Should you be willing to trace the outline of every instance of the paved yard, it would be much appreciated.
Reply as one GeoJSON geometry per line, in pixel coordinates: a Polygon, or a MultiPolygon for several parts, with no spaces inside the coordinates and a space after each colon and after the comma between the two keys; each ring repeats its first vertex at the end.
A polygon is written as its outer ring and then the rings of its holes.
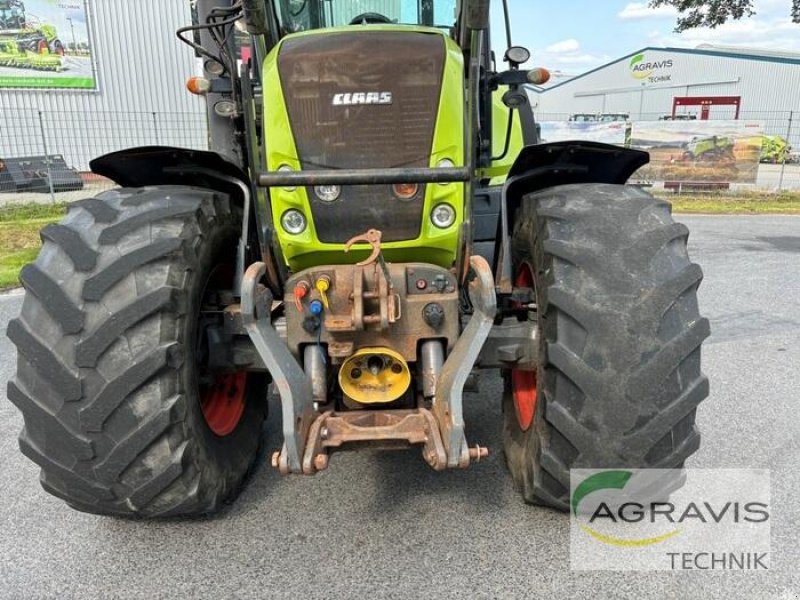
{"type": "MultiPolygon", "coordinates": [[[[800,533],[800,509],[798,505],[800,441],[800,217],[683,217],[692,230],[692,256],[703,265],[707,278],[701,290],[702,310],[712,319],[713,336],[705,348],[704,367],[712,381],[712,397],[698,410],[705,443],[690,467],[755,467],[772,469],[773,533],[773,571],[758,573],[691,572],[654,574],[574,573],[568,569],[568,517],[548,510],[525,506],[514,491],[503,464],[500,441],[500,379],[486,375],[479,393],[466,397],[469,438],[494,450],[489,459],[466,471],[434,474],[415,453],[335,455],[329,470],[316,478],[284,478],[263,464],[236,505],[214,519],[140,523],[95,517],[74,512],[39,488],[36,467],[18,453],[15,441],[22,419],[10,403],[0,400],[0,598],[267,598],[395,597],[400,598],[700,598],[797,600],[800,595],[798,537],[800,533]]],[[[12,345],[0,335],[0,381],[11,376],[15,358],[12,345]]],[[[0,332],[20,308],[19,294],[0,296],[0,332]]],[[[278,410],[273,410],[266,433],[270,450],[279,446],[278,410]]]]}

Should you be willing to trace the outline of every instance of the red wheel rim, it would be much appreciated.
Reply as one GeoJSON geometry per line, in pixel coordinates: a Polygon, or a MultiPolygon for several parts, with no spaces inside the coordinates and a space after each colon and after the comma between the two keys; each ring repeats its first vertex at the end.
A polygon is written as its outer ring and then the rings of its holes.
{"type": "Polygon", "coordinates": [[[246,396],[247,372],[241,372],[230,374],[221,374],[216,377],[214,384],[201,393],[201,406],[204,417],[208,426],[215,435],[222,437],[229,435],[235,430],[241,420],[246,405],[246,396]]]}
{"type": "Polygon", "coordinates": [[[46,41],[42,40],[38,42],[38,53],[41,54],[45,54],[49,52],[49,47],[46,41]]]}
{"type": "MultiPolygon", "coordinates": [[[[522,431],[526,431],[531,427],[535,414],[538,395],[537,386],[537,377],[535,371],[511,369],[511,384],[513,401],[518,422],[522,431]]],[[[534,281],[532,267],[527,263],[523,263],[519,267],[515,281],[515,287],[522,288],[534,288],[534,281]]]]}

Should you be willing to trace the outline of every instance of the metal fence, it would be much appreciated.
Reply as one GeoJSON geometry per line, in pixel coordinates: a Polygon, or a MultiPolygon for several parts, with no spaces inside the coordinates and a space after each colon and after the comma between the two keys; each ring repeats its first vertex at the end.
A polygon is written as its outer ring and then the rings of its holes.
{"type": "MultiPolygon", "coordinates": [[[[36,201],[70,201],[112,186],[111,182],[89,174],[89,163],[92,158],[110,152],[136,146],[165,145],[197,149],[207,149],[207,131],[205,114],[198,112],[170,112],[50,111],[25,109],[21,110],[0,110],[0,160],[6,163],[5,173],[0,170],[0,203],[36,201]],[[18,167],[17,171],[27,169],[27,183],[21,188],[9,181],[8,164],[16,165],[15,159],[34,156],[50,158],[18,167]],[[79,179],[81,189],[72,189],[58,173],[48,173],[48,169],[59,171],[65,167],[79,179]]],[[[738,120],[761,122],[765,135],[781,137],[793,149],[774,165],[766,161],[758,165],[755,183],[731,186],[733,191],[764,190],[769,191],[800,190],[800,111],[786,111],[776,113],[742,112],[738,120]]],[[[568,122],[573,115],[562,113],[537,113],[537,120],[568,122]]],[[[659,121],[664,114],[633,115],[633,121],[659,121]]]]}
{"type": "MultiPolygon", "coordinates": [[[[707,128],[711,131],[715,125],[734,122],[743,125],[758,125],[763,146],[760,158],[757,153],[746,160],[752,160],[743,170],[749,171],[745,182],[709,184],[705,191],[722,190],[733,192],[764,191],[776,192],[785,191],[800,191],[800,110],[771,112],[757,111],[743,111],[737,115],[732,109],[713,112],[710,120],[693,120],[683,121],[687,129],[695,129],[700,132],[707,128]]],[[[646,124],[650,130],[657,123],[670,121],[671,114],[659,113],[594,115],[590,114],[537,113],[537,119],[545,129],[549,124],[568,123],[576,121],[596,119],[600,122],[624,121],[627,126],[626,146],[636,147],[635,141],[631,143],[630,137],[635,138],[637,129],[646,124]]],[[[686,189],[703,190],[703,185],[690,185],[682,188],[680,183],[657,180],[647,181],[656,188],[663,187],[665,183],[673,190],[686,189]]],[[[662,154],[657,147],[649,150],[656,162],[662,154]]],[[[686,119],[686,114],[677,116],[686,119]]],[[[720,182],[725,182],[724,175],[720,182]]]]}
{"type": "Polygon", "coordinates": [[[0,204],[12,201],[69,201],[77,196],[86,197],[85,189],[98,190],[112,186],[111,182],[90,175],[89,163],[93,158],[107,153],[138,146],[161,145],[198,149],[208,148],[206,118],[204,113],[144,112],[5,110],[0,112],[0,159],[4,164],[0,174],[0,204]],[[77,176],[84,189],[71,189],[79,186],[70,184],[77,176]],[[44,160],[18,160],[37,156],[44,160]]]}

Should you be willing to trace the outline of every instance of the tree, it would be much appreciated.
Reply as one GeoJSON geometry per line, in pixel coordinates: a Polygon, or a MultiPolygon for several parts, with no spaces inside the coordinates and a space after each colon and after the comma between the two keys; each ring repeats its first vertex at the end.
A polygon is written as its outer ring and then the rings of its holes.
{"type": "MultiPolygon", "coordinates": [[[[680,14],[675,31],[679,32],[699,27],[715,28],[731,20],[738,20],[755,14],[753,7],[754,0],[651,0],[649,6],[654,8],[662,6],[672,6],[678,10],[680,14]]],[[[791,0],[791,14],[793,22],[800,23],[800,0],[791,0]]]]}

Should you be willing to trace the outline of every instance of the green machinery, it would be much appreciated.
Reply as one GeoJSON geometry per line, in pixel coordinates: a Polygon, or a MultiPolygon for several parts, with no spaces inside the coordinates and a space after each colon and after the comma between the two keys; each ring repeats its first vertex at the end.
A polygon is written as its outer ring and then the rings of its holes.
{"type": "MultiPolygon", "coordinates": [[[[152,517],[212,513],[236,495],[265,443],[275,468],[285,475],[319,473],[342,448],[416,449],[435,471],[471,467],[502,456],[525,501],[568,509],[570,469],[578,467],[681,467],[699,445],[694,412],[709,390],[700,368],[700,347],[710,328],[698,312],[697,290],[703,275],[686,253],[687,228],[672,221],[669,205],[624,182],[649,159],[647,153],[585,141],[541,144],[525,86],[546,82],[546,70],[525,68],[531,53],[512,44],[509,21],[503,57],[491,51],[488,0],[198,0],[196,22],[177,33],[204,60],[204,75],[189,80],[188,89],[206,99],[211,148],[204,152],[168,147],[135,148],[97,158],[91,168],[122,186],[72,205],[64,222],[43,229],[44,249],[20,274],[26,293],[21,315],[9,325],[8,336],[18,349],[18,368],[7,395],[26,417],[20,449],[42,468],[42,486],[77,509],[102,514],[152,517]],[[494,405],[503,433],[502,448],[487,448],[470,424],[476,402],[494,405]],[[467,394],[480,371],[500,373],[505,389],[498,397],[467,394]],[[282,439],[261,439],[272,387],[282,439]],[[243,53],[234,30],[248,33],[243,53]]],[[[663,481],[659,492],[668,493],[675,481],[663,481]]]]}
{"type": "Polygon", "coordinates": [[[790,144],[781,136],[772,136],[764,135],[762,138],[762,148],[760,158],[760,163],[780,164],[791,162],[792,148],[790,144]]]}
{"type": "Polygon", "coordinates": [[[46,24],[33,24],[26,14],[24,3],[19,0],[0,0],[0,66],[47,71],[61,71],[63,67],[63,58],[65,51],[63,44],[58,38],[56,27],[46,24]]]}
{"type": "Polygon", "coordinates": [[[732,138],[721,136],[711,136],[703,138],[694,138],[687,144],[684,158],[687,160],[706,161],[735,160],[734,153],[735,142],[732,138]]]}

